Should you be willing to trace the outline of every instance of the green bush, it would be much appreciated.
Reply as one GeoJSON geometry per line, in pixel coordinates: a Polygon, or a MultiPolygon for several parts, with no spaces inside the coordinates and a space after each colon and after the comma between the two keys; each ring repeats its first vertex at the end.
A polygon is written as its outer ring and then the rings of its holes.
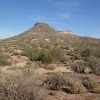
{"type": "Polygon", "coordinates": [[[43,63],[49,63],[58,62],[62,62],[63,59],[64,61],[63,57],[64,59],[64,54],[63,50],[57,47],[52,47],[54,48],[48,48],[47,50],[43,50],[41,56],[42,54],[41,59],[43,63]]]}
{"type": "Polygon", "coordinates": [[[54,62],[61,61],[63,60],[63,56],[64,56],[63,50],[62,50],[59,48],[53,47],[55,48],[42,49],[34,48],[30,47],[26,49],[25,52],[26,56],[28,56],[29,57],[31,61],[42,61],[44,63],[49,64],[54,62]]]}
{"type": "Polygon", "coordinates": [[[54,62],[54,58],[52,54],[51,56],[51,53],[48,51],[44,51],[41,57],[41,61],[46,64],[49,64],[54,62]]]}
{"type": "Polygon", "coordinates": [[[50,51],[56,62],[57,61],[62,61],[64,56],[64,51],[61,49],[57,47],[55,47],[50,50],[50,51]]]}
{"type": "Polygon", "coordinates": [[[33,61],[38,60],[38,59],[40,55],[40,53],[38,49],[36,48],[29,47],[25,49],[25,55],[28,56],[31,61],[33,61]]]}

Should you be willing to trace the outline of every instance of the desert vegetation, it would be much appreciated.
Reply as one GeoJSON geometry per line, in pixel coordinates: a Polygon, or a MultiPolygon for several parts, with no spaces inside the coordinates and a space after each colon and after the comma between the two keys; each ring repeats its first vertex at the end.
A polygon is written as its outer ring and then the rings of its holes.
{"type": "Polygon", "coordinates": [[[11,65],[11,62],[9,61],[8,60],[9,57],[3,54],[0,54],[0,66],[11,65]]]}
{"type": "Polygon", "coordinates": [[[33,61],[42,61],[42,63],[48,64],[57,62],[58,61],[62,61],[64,56],[64,54],[63,50],[59,49],[61,48],[55,47],[46,49],[44,48],[40,48],[42,49],[32,47],[28,47],[28,49],[25,49],[25,53],[24,54],[29,57],[30,60],[33,61]]]}
{"type": "Polygon", "coordinates": [[[41,24],[36,24],[36,26],[30,30],[18,36],[7,39],[0,41],[0,100],[62,100],[63,97],[64,99],[65,100],[75,100],[75,98],[77,98],[76,100],[99,100],[100,96],[100,44],[100,40],[95,39],[86,37],[80,37],[73,34],[61,34],[47,25],[43,25],[41,30],[41,24]]]}

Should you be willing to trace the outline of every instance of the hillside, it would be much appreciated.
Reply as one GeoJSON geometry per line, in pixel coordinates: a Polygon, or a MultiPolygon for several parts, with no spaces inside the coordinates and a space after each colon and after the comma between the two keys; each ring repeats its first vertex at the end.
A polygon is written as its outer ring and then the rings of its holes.
{"type": "Polygon", "coordinates": [[[99,44],[97,43],[100,42],[100,40],[94,39],[95,38],[83,37],[75,35],[76,34],[70,31],[58,31],[52,28],[52,27],[45,23],[36,23],[33,27],[25,32],[20,34],[20,35],[9,38],[4,40],[4,42],[7,41],[6,43],[9,43],[9,41],[11,45],[11,43],[15,44],[13,43],[17,44],[15,43],[20,44],[30,44],[41,45],[42,43],[45,44],[45,43],[52,44],[65,45],[66,47],[66,44],[70,46],[72,45],[74,46],[78,44],[83,45],[89,43],[93,44],[95,43],[99,44]]]}
{"type": "Polygon", "coordinates": [[[77,36],[76,34],[70,31],[64,31],[64,32],[53,29],[52,27],[45,23],[36,23],[33,27],[25,32],[20,34],[20,35],[5,39],[0,41],[0,100],[99,100],[100,96],[100,40],[94,38],[77,36]]]}

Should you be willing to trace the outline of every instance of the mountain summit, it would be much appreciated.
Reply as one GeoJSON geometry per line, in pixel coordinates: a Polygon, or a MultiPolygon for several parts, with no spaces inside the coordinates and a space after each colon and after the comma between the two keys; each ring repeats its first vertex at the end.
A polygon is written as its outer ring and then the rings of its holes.
{"type": "Polygon", "coordinates": [[[54,29],[52,28],[46,23],[36,23],[34,26],[34,28],[39,29],[37,28],[44,29],[49,28],[50,29],[54,29]]]}
{"type": "Polygon", "coordinates": [[[49,33],[57,31],[52,28],[52,27],[45,23],[36,23],[32,29],[33,32],[38,32],[42,33],[43,32],[48,32],[46,33],[50,32],[49,33]]]}

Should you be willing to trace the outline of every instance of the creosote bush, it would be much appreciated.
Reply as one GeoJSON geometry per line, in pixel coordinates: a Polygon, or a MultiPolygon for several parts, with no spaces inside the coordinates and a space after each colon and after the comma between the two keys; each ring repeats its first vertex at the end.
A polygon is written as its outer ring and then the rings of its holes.
{"type": "Polygon", "coordinates": [[[39,59],[40,54],[38,49],[37,48],[27,47],[29,48],[25,48],[25,55],[28,56],[31,61],[34,61],[39,59]]]}
{"type": "Polygon", "coordinates": [[[41,58],[40,59],[43,63],[48,64],[53,63],[54,62],[54,58],[52,54],[51,56],[51,53],[48,51],[44,51],[42,54],[41,58]]]}
{"type": "Polygon", "coordinates": [[[55,47],[50,50],[52,56],[54,57],[55,61],[62,61],[64,56],[64,51],[61,49],[57,47],[55,47]]]}
{"type": "Polygon", "coordinates": [[[62,61],[64,54],[63,50],[57,47],[49,48],[45,49],[47,48],[43,49],[42,49],[30,47],[26,49],[25,50],[26,57],[27,55],[29,57],[31,61],[41,61],[46,64],[48,64],[53,63],[58,61],[62,61]]]}

